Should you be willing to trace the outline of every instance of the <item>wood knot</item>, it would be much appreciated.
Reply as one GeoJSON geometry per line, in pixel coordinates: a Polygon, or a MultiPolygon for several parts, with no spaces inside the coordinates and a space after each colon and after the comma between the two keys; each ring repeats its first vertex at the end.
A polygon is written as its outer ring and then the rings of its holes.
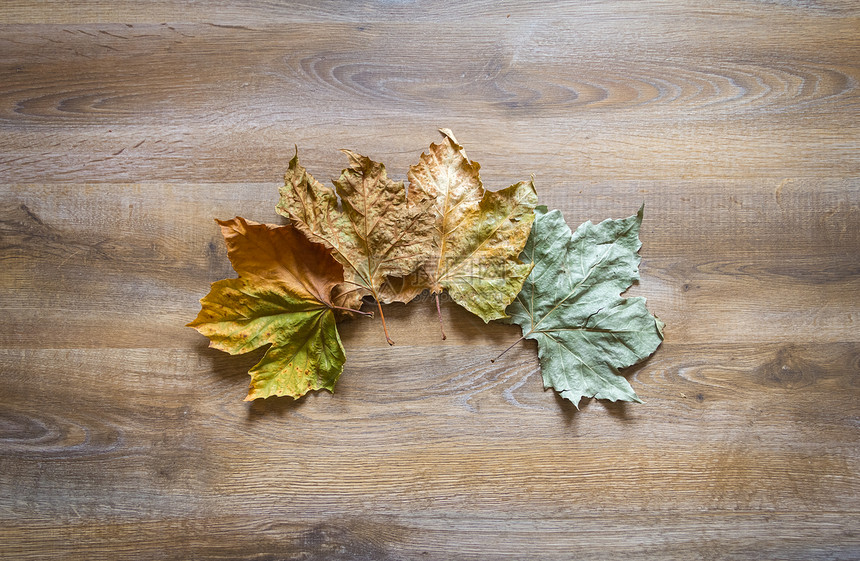
{"type": "Polygon", "coordinates": [[[801,350],[795,347],[784,347],[778,350],[774,359],[760,367],[758,371],[758,377],[764,385],[789,389],[800,389],[814,384],[818,376],[820,368],[817,364],[804,358],[801,350]]]}

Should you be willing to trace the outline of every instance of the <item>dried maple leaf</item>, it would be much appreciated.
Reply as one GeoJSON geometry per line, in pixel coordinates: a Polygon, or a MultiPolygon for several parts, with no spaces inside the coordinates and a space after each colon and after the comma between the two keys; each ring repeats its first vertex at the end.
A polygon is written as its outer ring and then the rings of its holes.
{"type": "Polygon", "coordinates": [[[250,371],[252,379],[246,400],[285,395],[297,398],[312,390],[324,388],[331,391],[342,370],[345,356],[336,326],[331,297],[332,289],[343,280],[343,269],[324,246],[311,242],[300,232],[291,226],[276,226],[257,223],[238,218],[219,222],[232,265],[240,277],[213,282],[210,292],[201,300],[202,308],[196,319],[188,324],[210,339],[210,346],[234,354],[245,353],[271,343],[265,355],[250,371]]]}
{"type": "Polygon", "coordinates": [[[407,279],[391,279],[391,300],[408,301],[425,289],[436,295],[437,308],[439,294],[446,289],[453,300],[485,321],[506,317],[505,310],[519,292],[532,266],[522,263],[518,257],[528,238],[534,216],[537,195],[532,181],[521,182],[499,191],[485,191],[479,175],[480,165],[469,159],[450,131],[441,129],[445,138],[438,144],[431,144],[429,149],[409,171],[409,197],[416,200],[431,199],[434,222],[432,245],[429,256],[418,273],[407,279]]]}
{"type": "Polygon", "coordinates": [[[638,278],[640,240],[638,236],[642,213],[620,220],[606,220],[597,225],[587,221],[572,234],[558,209],[548,213],[545,207],[538,207],[533,228],[522,255],[523,260],[533,263],[534,267],[517,298],[507,309],[512,321],[522,326],[523,338],[536,340],[545,388],[552,387],[577,406],[582,396],[611,400],[640,401],[627,380],[618,374],[619,369],[635,364],[652,354],[661,343],[663,323],[647,311],[644,298],[619,296],[638,278]]]}
{"type": "Polygon", "coordinates": [[[330,248],[334,257],[344,266],[345,284],[338,289],[337,303],[355,309],[364,295],[371,295],[377,302],[387,341],[393,344],[385,324],[381,303],[390,301],[380,292],[387,276],[407,276],[424,260],[429,249],[433,218],[427,211],[428,202],[417,197],[407,201],[404,183],[389,180],[384,165],[345,149],[350,164],[334,182],[336,191],[319,183],[299,163],[297,154],[290,162],[277,210],[313,241],[321,243],[330,248]],[[338,195],[344,209],[338,209],[338,195]]]}

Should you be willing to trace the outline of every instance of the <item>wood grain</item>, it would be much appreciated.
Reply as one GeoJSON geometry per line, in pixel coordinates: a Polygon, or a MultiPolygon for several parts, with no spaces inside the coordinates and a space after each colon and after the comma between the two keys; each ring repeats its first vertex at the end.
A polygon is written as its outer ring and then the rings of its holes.
{"type": "Polygon", "coordinates": [[[711,14],[665,2],[631,12],[571,11],[566,17],[490,17],[477,28],[460,28],[443,22],[283,23],[279,27],[259,18],[253,26],[226,27],[202,23],[65,25],[23,24],[4,26],[0,121],[9,124],[0,143],[0,171],[11,181],[274,181],[280,176],[299,139],[306,162],[332,176],[344,162],[336,149],[346,147],[387,159],[392,169],[403,169],[434,137],[437,126],[451,126],[464,143],[482,147],[484,169],[510,180],[515,175],[552,172],[583,180],[714,178],[756,176],[857,176],[860,165],[853,141],[858,138],[858,64],[860,15],[761,7],[711,14]],[[44,138],[39,151],[29,148],[44,138]],[[518,163],[516,171],[502,164],[518,163]]]}
{"type": "Polygon", "coordinates": [[[52,2],[9,0],[0,9],[0,557],[11,559],[497,560],[520,559],[854,559],[860,556],[860,126],[860,8],[852,1],[757,1],[459,2],[248,2],[244,1],[52,2]],[[561,209],[570,225],[629,215],[645,203],[641,282],[629,290],[667,323],[665,343],[651,359],[625,372],[645,405],[585,401],[579,411],[542,387],[534,345],[520,344],[494,364],[489,361],[519,336],[517,327],[484,323],[447,300],[441,307],[449,340],[438,340],[431,302],[389,306],[385,314],[397,346],[387,347],[378,321],[361,318],[340,324],[348,359],[336,392],[244,403],[248,371],[261,353],[233,357],[207,348],[206,340],[187,327],[211,281],[233,276],[214,218],[244,217],[276,223],[277,186],[297,145],[305,166],[320,179],[336,176],[345,161],[338,148],[352,148],[386,162],[390,176],[400,180],[442,126],[453,128],[493,190],[534,174],[542,203],[561,209]]]}

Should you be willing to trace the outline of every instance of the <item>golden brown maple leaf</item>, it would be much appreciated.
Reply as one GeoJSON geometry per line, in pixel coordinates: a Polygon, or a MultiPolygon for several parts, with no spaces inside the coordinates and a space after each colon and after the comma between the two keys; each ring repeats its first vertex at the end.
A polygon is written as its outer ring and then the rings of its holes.
{"type": "Polygon", "coordinates": [[[357,309],[363,296],[369,295],[376,299],[387,341],[392,345],[380,304],[389,301],[380,290],[388,276],[408,276],[425,260],[432,243],[433,215],[427,212],[430,201],[418,196],[407,199],[404,183],[390,180],[383,165],[351,151],[343,150],[349,159],[349,166],[334,183],[336,191],[319,183],[299,163],[297,154],[290,162],[276,210],[314,241],[326,245],[344,268],[345,283],[337,291],[338,304],[357,309]],[[338,208],[338,195],[342,203],[342,210],[338,208]]]}
{"type": "Polygon", "coordinates": [[[506,317],[505,310],[519,292],[532,266],[522,263],[518,257],[528,238],[534,216],[537,195],[532,180],[521,182],[499,191],[485,191],[479,175],[480,165],[468,159],[462,146],[457,143],[451,131],[442,128],[444,139],[440,144],[431,144],[429,149],[409,171],[409,197],[417,202],[429,197],[433,202],[431,209],[434,219],[432,246],[427,259],[419,272],[406,279],[392,279],[386,287],[392,292],[387,296],[393,300],[407,302],[426,288],[437,296],[446,289],[455,302],[482,318],[485,322],[506,317]]]}

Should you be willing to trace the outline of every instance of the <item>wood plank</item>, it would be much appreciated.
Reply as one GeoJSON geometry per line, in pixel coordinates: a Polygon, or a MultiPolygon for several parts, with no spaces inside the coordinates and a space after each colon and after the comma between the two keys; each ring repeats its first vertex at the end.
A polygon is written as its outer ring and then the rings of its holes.
{"type": "Polygon", "coordinates": [[[250,362],[211,351],[120,349],[111,351],[83,350],[4,351],[0,363],[9,376],[3,381],[5,439],[2,482],[31,481],[26,494],[2,499],[10,517],[30,503],[44,516],[71,516],[76,509],[93,517],[135,518],[140,512],[119,508],[128,501],[142,501],[170,516],[193,514],[202,502],[215,501],[235,513],[278,507],[295,516],[354,512],[371,499],[378,511],[406,516],[419,505],[427,516],[488,516],[500,510],[515,518],[586,511],[597,502],[605,512],[794,511],[854,513],[860,484],[856,443],[860,346],[856,344],[789,346],[672,346],[634,373],[632,382],[647,402],[643,407],[588,403],[581,414],[542,390],[532,349],[524,349],[500,366],[467,357],[473,350],[459,347],[440,354],[407,349],[389,352],[355,350],[335,394],[318,393],[297,402],[278,400],[255,402],[249,409],[241,402],[250,362]],[[832,395],[843,395],[842,401],[822,406],[832,395]]]}
{"type": "Polygon", "coordinates": [[[438,24],[375,24],[364,26],[334,23],[300,27],[223,28],[200,24],[166,25],[12,25],[3,27],[0,103],[4,134],[0,139],[0,182],[270,181],[280,176],[296,145],[325,178],[343,165],[337,148],[348,147],[386,160],[395,169],[404,168],[443,125],[453,128],[463,141],[489,154],[477,159],[491,170],[514,164],[525,174],[552,171],[577,180],[843,176],[859,173],[857,120],[843,117],[860,111],[857,18],[808,18],[802,13],[776,11],[779,21],[757,16],[729,29],[712,43],[700,39],[721,14],[698,15],[702,30],[683,19],[683,36],[672,41],[651,19],[601,20],[592,15],[548,22],[508,24],[507,20],[467,30],[438,24]],[[372,136],[361,132],[370,126],[379,131],[372,136]]]}
{"type": "Polygon", "coordinates": [[[499,519],[423,519],[416,515],[406,520],[382,517],[373,522],[359,517],[299,521],[269,513],[267,522],[224,514],[203,519],[142,521],[131,524],[70,523],[59,528],[34,523],[14,522],[9,530],[22,546],[7,551],[17,559],[90,559],[94,560],[145,559],[279,559],[320,561],[345,558],[373,561],[431,558],[442,560],[506,560],[526,552],[547,560],[605,559],[608,554],[634,560],[669,559],[748,559],[756,556],[793,561],[816,559],[851,559],[857,551],[850,541],[860,517],[826,514],[818,518],[792,513],[704,513],[656,518],[649,514],[615,517],[603,515],[521,521],[499,519]],[[164,535],[179,536],[167,545],[164,535]],[[656,523],[664,526],[664,531],[655,531],[656,523]]]}
{"type": "Polygon", "coordinates": [[[788,15],[819,18],[856,16],[859,10],[853,0],[830,0],[823,2],[809,0],[764,2],[749,1],[704,5],[694,0],[670,1],[662,0],[613,0],[591,3],[562,3],[543,0],[525,3],[508,0],[489,2],[485,0],[469,0],[459,3],[455,11],[443,0],[423,2],[420,11],[411,6],[382,1],[364,0],[350,3],[348,9],[338,2],[319,3],[305,0],[296,2],[260,4],[249,0],[201,0],[190,2],[179,0],[154,0],[143,5],[129,0],[117,0],[107,4],[96,0],[50,1],[50,9],[45,9],[46,2],[37,0],[9,0],[4,6],[0,23],[47,23],[58,24],[120,22],[128,23],[183,22],[240,24],[349,22],[358,23],[396,21],[461,23],[465,20],[537,20],[568,19],[576,16],[587,17],[594,21],[630,20],[640,16],[675,18],[707,18],[715,16],[729,17],[741,21],[745,18],[776,17],[788,15]]]}
{"type": "MultiPolygon", "coordinates": [[[[632,214],[643,201],[647,208],[643,232],[642,282],[629,293],[649,297],[649,307],[667,322],[669,337],[679,342],[744,342],[753,337],[762,342],[858,341],[858,331],[845,329],[860,317],[860,183],[839,181],[793,181],[773,187],[773,182],[687,182],[681,185],[658,182],[629,182],[543,190],[545,203],[562,210],[573,228],[581,220],[632,214]]],[[[48,340],[53,347],[136,347],[198,341],[196,334],[182,326],[195,316],[210,281],[233,277],[214,218],[241,215],[261,221],[281,221],[273,211],[278,185],[95,185],[79,186],[0,186],[7,205],[4,221],[3,284],[0,297],[10,328],[0,334],[1,345],[16,348],[39,348],[48,340]],[[102,334],[105,323],[118,327],[108,338],[102,334]]],[[[456,326],[447,345],[486,340],[497,350],[516,338],[516,328],[494,324],[488,327],[453,304],[445,303],[447,324],[456,326]]],[[[412,345],[438,345],[442,343],[425,335],[434,310],[429,304],[414,303],[409,307],[394,305],[388,313],[395,338],[412,345]]],[[[380,346],[379,330],[363,321],[356,328],[356,346],[380,346]]]]}

